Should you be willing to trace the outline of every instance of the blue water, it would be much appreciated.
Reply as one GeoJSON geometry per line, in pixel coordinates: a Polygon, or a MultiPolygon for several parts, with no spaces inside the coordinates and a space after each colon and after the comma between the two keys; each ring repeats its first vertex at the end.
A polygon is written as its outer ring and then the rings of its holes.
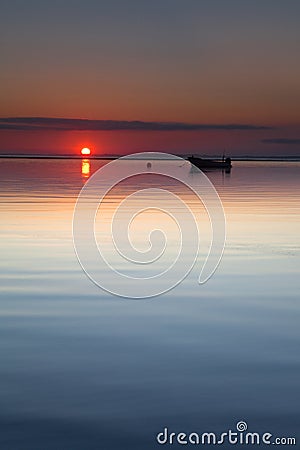
{"type": "MultiPolygon", "coordinates": [[[[235,428],[237,421],[246,420],[249,431],[300,438],[299,407],[299,337],[300,192],[299,188],[300,162],[236,162],[230,175],[221,172],[207,173],[222,199],[227,219],[227,244],[221,264],[214,276],[203,286],[197,285],[198,265],[185,281],[167,294],[148,300],[126,300],[103,292],[87,278],[77,261],[72,242],[72,215],[76,198],[89,174],[82,173],[81,161],[29,160],[1,159],[0,164],[1,208],[0,397],[0,448],[4,450],[126,450],[159,448],[155,436],[166,427],[175,432],[220,432],[235,428]]],[[[104,161],[91,161],[90,174],[103,165],[104,161]]],[[[169,448],[182,448],[178,444],[169,448]]]]}

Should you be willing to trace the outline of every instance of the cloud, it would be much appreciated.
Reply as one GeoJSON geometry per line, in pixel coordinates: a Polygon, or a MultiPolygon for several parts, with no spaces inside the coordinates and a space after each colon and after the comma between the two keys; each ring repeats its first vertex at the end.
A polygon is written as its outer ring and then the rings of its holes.
{"type": "Polygon", "coordinates": [[[296,145],[300,145],[300,139],[298,138],[271,138],[269,139],[263,139],[261,142],[269,144],[281,144],[296,145]]]}
{"type": "Polygon", "coordinates": [[[261,130],[272,129],[272,127],[250,124],[208,124],[194,123],[172,122],[156,122],[134,121],[102,120],[63,118],[33,117],[9,117],[7,118],[0,118],[0,130],[31,131],[101,131],[124,130],[147,131],[187,131],[210,130],[261,130]]]}

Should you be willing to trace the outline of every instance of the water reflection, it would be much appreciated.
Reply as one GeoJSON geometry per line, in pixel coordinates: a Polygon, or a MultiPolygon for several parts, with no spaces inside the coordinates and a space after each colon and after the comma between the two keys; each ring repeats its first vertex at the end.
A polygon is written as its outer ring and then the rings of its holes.
{"type": "MultiPolygon", "coordinates": [[[[206,172],[221,197],[227,220],[227,243],[221,265],[213,278],[201,288],[197,284],[199,264],[186,281],[161,299],[140,302],[117,299],[104,293],[90,282],[82,271],[74,253],[71,228],[74,205],[84,181],[107,162],[102,160],[75,160],[26,160],[0,159],[0,213],[1,217],[0,304],[1,339],[0,346],[1,407],[0,412],[1,439],[11,449],[24,450],[42,448],[46,450],[61,448],[76,450],[101,448],[108,450],[154,450],[155,436],[166,426],[173,430],[224,431],[242,419],[248,421],[250,431],[270,431],[273,435],[294,436],[299,432],[299,402],[295,393],[299,391],[299,328],[300,200],[299,185],[300,163],[278,162],[235,162],[230,176],[220,171],[206,172]]],[[[147,180],[136,177],[111,192],[96,216],[95,233],[103,230],[120,200],[138,188],[147,187],[147,180]]],[[[159,180],[158,176],[148,174],[152,186],[160,186],[180,195],[194,208],[201,208],[191,194],[169,180],[159,180]]],[[[141,234],[150,221],[158,224],[158,218],[149,213],[132,230],[141,250],[148,247],[141,234]]],[[[188,163],[182,169],[189,171],[188,163]]],[[[203,239],[206,231],[201,227],[203,239]]]]}
{"type": "Polygon", "coordinates": [[[84,179],[85,179],[89,178],[91,170],[91,166],[90,161],[89,159],[83,159],[82,162],[81,169],[81,173],[84,179]]]}

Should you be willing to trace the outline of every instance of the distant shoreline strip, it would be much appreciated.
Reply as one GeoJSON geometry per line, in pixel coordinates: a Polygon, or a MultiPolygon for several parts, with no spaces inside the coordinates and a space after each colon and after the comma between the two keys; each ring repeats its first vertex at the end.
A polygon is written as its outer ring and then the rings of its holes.
{"type": "MultiPolygon", "coordinates": [[[[114,156],[112,154],[111,156],[95,155],[86,157],[75,155],[37,155],[15,154],[0,154],[0,159],[40,159],[45,160],[49,159],[54,160],[82,160],[86,159],[93,160],[115,160],[125,156],[127,155],[114,156]]],[[[300,156],[291,156],[287,157],[279,156],[262,157],[239,156],[230,158],[234,161],[252,161],[289,162],[300,162],[300,156]]],[[[198,156],[204,159],[214,159],[220,157],[217,155],[200,155],[194,154],[197,158],[198,156]]],[[[183,159],[187,159],[189,155],[176,155],[183,159]]],[[[130,158],[138,160],[141,158],[130,158]]],[[[163,160],[165,158],[159,158],[159,160],[163,160]]],[[[165,160],[169,160],[167,157],[165,160]]]]}

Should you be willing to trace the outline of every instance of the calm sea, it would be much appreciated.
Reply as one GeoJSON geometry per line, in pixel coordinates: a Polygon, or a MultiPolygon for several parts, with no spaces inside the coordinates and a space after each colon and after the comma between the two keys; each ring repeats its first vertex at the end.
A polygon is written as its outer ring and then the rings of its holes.
{"type": "MultiPolygon", "coordinates": [[[[260,433],[268,432],[277,437],[300,437],[299,369],[300,327],[299,273],[300,261],[300,162],[235,162],[230,175],[219,171],[208,173],[222,200],[227,220],[227,243],[222,261],[214,276],[204,285],[198,286],[199,264],[181,284],[163,296],[145,300],[126,300],[104,292],[90,281],[78,263],[72,243],[72,214],[77,195],[91,173],[103,165],[106,161],[8,159],[0,159],[1,260],[0,343],[0,449],[5,450],[150,450],[161,447],[156,443],[156,435],[166,427],[171,432],[220,433],[236,429],[236,422],[246,421],[249,431],[260,433]]],[[[121,201],[119,195],[110,195],[106,203],[108,210],[121,201]]],[[[164,447],[182,448],[176,444],[164,447]]],[[[188,202],[188,193],[182,192],[188,202]]]]}

